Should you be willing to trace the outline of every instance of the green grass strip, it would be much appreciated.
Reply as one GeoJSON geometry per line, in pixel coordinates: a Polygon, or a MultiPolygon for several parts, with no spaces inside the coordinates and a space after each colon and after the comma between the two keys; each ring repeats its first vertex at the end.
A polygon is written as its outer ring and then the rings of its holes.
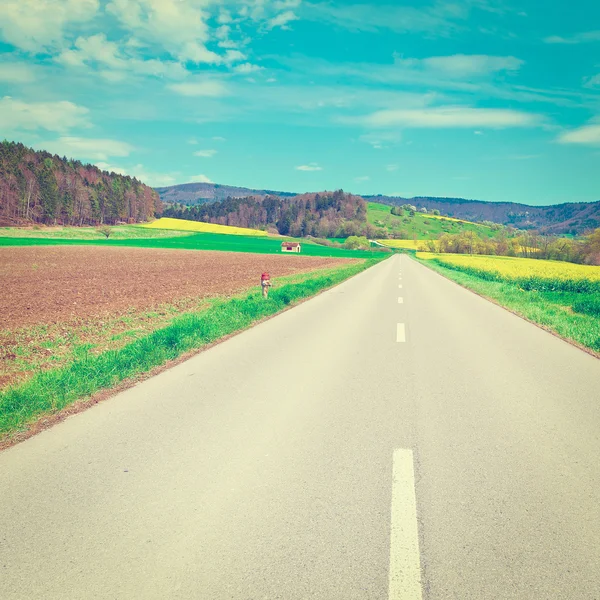
{"type": "Polygon", "coordinates": [[[529,320],[553,331],[563,338],[574,342],[596,352],[600,352],[600,315],[593,314],[593,306],[597,306],[597,294],[568,291],[544,290],[528,290],[521,287],[519,282],[496,281],[482,278],[471,272],[464,272],[443,266],[432,260],[420,260],[421,263],[463,286],[487,298],[492,300],[529,320]],[[575,306],[581,307],[586,306],[591,314],[577,314],[575,306]]]}
{"type": "Polygon", "coordinates": [[[170,325],[129,343],[120,349],[108,351],[98,355],[85,353],[67,366],[42,372],[20,385],[8,389],[0,394],[0,437],[22,429],[29,423],[45,414],[56,412],[80,399],[88,397],[100,390],[110,388],[125,380],[137,376],[178,357],[188,351],[201,348],[227,335],[244,329],[260,319],[277,313],[297,302],[333,286],[379,262],[382,258],[378,258],[351,265],[318,273],[313,277],[297,283],[288,283],[272,289],[267,300],[263,299],[260,290],[253,291],[244,296],[214,301],[210,308],[200,312],[184,314],[174,319],[170,325]]]}
{"type": "MultiPolygon", "coordinates": [[[[172,237],[163,237],[147,239],[73,239],[18,237],[0,237],[0,247],[9,246],[55,246],[72,245],[82,246],[89,245],[105,247],[125,247],[193,250],[207,250],[269,254],[281,254],[281,239],[277,238],[206,233],[195,233],[191,235],[172,237]]],[[[379,252],[380,248],[371,250],[353,250],[323,246],[302,240],[302,254],[286,254],[286,256],[317,256],[368,259],[383,255],[387,256],[385,252],[379,252]]]]}

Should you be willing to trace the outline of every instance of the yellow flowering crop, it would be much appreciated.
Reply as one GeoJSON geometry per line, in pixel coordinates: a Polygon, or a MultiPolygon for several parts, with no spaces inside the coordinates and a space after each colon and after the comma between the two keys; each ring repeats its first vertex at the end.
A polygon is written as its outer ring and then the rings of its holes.
{"type": "Polygon", "coordinates": [[[600,267],[575,264],[565,262],[523,258],[470,255],[417,253],[418,258],[432,259],[442,266],[461,271],[489,280],[512,282],[525,289],[535,289],[541,291],[557,291],[590,292],[600,291],[600,267]]]}
{"type": "MultiPolygon", "coordinates": [[[[387,247],[393,248],[408,249],[417,250],[420,248],[427,247],[427,245],[430,240],[409,240],[387,239],[376,240],[387,247]]],[[[437,241],[433,241],[437,244],[437,241]]]]}
{"type": "Polygon", "coordinates": [[[151,223],[142,225],[143,227],[161,229],[165,229],[185,231],[190,231],[204,233],[211,233],[237,235],[257,236],[268,236],[267,232],[259,230],[201,222],[171,218],[161,218],[151,223]]]}
{"type": "Polygon", "coordinates": [[[474,225],[478,227],[489,228],[489,225],[484,225],[480,223],[475,223],[470,221],[442,215],[435,215],[429,212],[423,215],[427,218],[457,222],[458,223],[462,223],[474,225]]]}

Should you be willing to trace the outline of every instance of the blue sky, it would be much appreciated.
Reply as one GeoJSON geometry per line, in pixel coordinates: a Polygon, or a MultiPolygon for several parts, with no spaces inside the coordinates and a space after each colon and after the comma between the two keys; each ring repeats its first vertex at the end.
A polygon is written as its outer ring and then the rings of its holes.
{"type": "Polygon", "coordinates": [[[600,200],[600,3],[595,0],[475,0],[354,3],[346,1],[260,0],[5,0],[0,5],[0,136],[136,176],[153,186],[199,181],[300,192],[339,188],[361,194],[432,195],[544,204],[600,200]]]}

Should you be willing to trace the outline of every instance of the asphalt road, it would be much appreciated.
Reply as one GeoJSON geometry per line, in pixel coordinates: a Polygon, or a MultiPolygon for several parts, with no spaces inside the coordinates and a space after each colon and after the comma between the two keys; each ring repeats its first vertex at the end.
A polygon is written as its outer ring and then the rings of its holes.
{"type": "Polygon", "coordinates": [[[0,454],[0,599],[134,599],[335,600],[600,599],[600,361],[448,281],[406,257],[396,256],[319,296],[0,454]]]}

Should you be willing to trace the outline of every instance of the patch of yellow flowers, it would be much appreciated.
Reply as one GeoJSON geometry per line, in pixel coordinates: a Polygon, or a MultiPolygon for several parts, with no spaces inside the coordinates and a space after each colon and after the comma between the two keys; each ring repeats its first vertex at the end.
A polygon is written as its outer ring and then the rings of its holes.
{"type": "Polygon", "coordinates": [[[473,255],[445,254],[438,254],[419,252],[417,258],[435,259],[442,265],[470,267],[498,274],[507,279],[514,279],[526,277],[540,277],[550,279],[568,279],[575,280],[586,279],[594,281],[600,281],[600,267],[575,264],[566,262],[523,258],[473,255]]]}
{"type": "Polygon", "coordinates": [[[416,250],[423,247],[427,242],[427,240],[414,240],[386,239],[376,240],[381,244],[391,248],[409,249],[416,250]]]}
{"type": "Polygon", "coordinates": [[[161,218],[151,223],[143,225],[143,227],[159,229],[189,231],[203,233],[211,233],[235,235],[260,236],[268,236],[267,232],[259,230],[208,223],[180,219],[170,218],[161,218]]]}
{"type": "Polygon", "coordinates": [[[432,260],[441,265],[451,269],[461,271],[487,280],[511,282],[526,290],[600,293],[600,267],[575,264],[567,262],[522,258],[474,255],[440,254],[418,252],[416,256],[421,259],[432,260]]]}

